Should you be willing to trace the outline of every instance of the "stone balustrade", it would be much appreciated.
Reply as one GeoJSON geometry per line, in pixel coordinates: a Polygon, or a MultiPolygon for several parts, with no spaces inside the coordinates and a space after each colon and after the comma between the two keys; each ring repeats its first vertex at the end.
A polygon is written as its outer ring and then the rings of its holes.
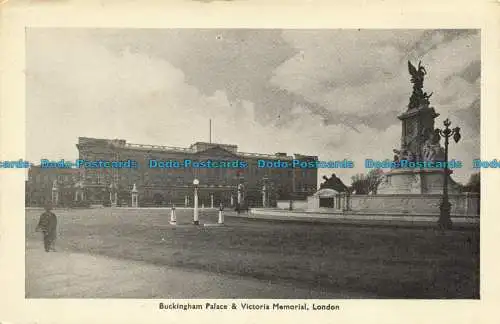
{"type": "MultiPolygon", "coordinates": [[[[344,193],[339,193],[332,197],[323,198],[315,196],[308,197],[308,211],[328,211],[341,213],[348,212],[379,213],[396,214],[406,215],[410,214],[427,215],[439,215],[440,211],[441,195],[423,195],[411,194],[403,195],[399,194],[356,195],[348,195],[344,193]],[[333,199],[333,208],[328,208],[320,207],[320,199],[333,199]]],[[[460,194],[449,194],[449,200],[452,205],[451,215],[459,216],[479,216],[480,199],[478,194],[474,193],[464,193],[460,194]]]]}

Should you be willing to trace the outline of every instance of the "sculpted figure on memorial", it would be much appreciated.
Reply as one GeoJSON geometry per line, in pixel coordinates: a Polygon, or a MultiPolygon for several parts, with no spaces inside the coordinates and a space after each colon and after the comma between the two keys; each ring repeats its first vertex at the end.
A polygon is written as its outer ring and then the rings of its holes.
{"type": "Polygon", "coordinates": [[[412,193],[413,192],[420,192],[421,190],[421,184],[420,177],[418,175],[414,175],[413,180],[410,185],[412,193]]]}
{"type": "Polygon", "coordinates": [[[410,160],[409,159],[411,152],[407,149],[404,146],[401,150],[393,149],[393,151],[395,154],[394,159],[396,160],[394,161],[408,160],[410,160]]]}
{"type": "Polygon", "coordinates": [[[416,160],[416,154],[414,154],[414,153],[410,151],[411,152],[408,152],[407,156],[407,160],[410,162],[415,162],[416,160]]]}
{"type": "Polygon", "coordinates": [[[444,149],[441,147],[440,142],[440,138],[439,133],[435,132],[432,137],[427,140],[424,144],[423,149],[424,160],[427,161],[440,161],[444,160],[444,149]]]}
{"type": "Polygon", "coordinates": [[[411,77],[411,83],[413,83],[413,92],[410,98],[410,102],[407,109],[417,108],[423,105],[429,105],[429,99],[433,94],[428,94],[423,92],[423,86],[424,78],[427,73],[426,69],[421,64],[419,61],[418,67],[413,66],[409,60],[408,62],[408,66],[411,77]]]}

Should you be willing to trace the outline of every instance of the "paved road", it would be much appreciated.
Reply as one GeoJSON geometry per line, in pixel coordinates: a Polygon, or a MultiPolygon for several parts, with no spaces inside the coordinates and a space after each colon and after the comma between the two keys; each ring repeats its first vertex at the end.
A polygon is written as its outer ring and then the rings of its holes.
{"type": "Polygon", "coordinates": [[[255,279],[221,275],[204,272],[158,266],[141,262],[113,259],[102,256],[67,252],[44,253],[40,243],[28,240],[26,252],[26,298],[178,298],[237,298],[243,296],[250,298],[364,298],[368,296],[343,295],[319,290],[298,289],[291,285],[262,281],[255,279]]]}

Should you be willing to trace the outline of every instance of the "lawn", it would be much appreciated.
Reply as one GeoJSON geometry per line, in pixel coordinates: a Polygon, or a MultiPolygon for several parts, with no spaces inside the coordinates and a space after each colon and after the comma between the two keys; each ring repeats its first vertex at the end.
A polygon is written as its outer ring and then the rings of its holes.
{"type": "MultiPolygon", "coordinates": [[[[107,208],[57,211],[59,221],[59,238],[56,245],[60,249],[146,262],[152,264],[202,270],[216,273],[242,276],[277,282],[287,282],[299,287],[321,287],[330,291],[348,291],[386,298],[479,298],[479,233],[475,231],[452,231],[442,234],[431,229],[355,226],[324,224],[289,223],[226,217],[226,227],[170,226],[169,221],[170,215],[168,210],[123,210],[107,208]]],[[[26,214],[26,240],[41,240],[34,230],[40,211],[28,210],[26,214]]],[[[189,224],[192,216],[192,211],[178,210],[178,224],[189,224]]],[[[200,222],[216,223],[217,217],[215,212],[201,211],[200,222]]]]}

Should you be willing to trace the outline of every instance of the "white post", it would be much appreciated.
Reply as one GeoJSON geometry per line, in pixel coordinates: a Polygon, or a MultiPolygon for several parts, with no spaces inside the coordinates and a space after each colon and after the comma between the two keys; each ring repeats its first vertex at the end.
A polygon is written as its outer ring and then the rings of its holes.
{"type": "Polygon", "coordinates": [[[230,199],[231,207],[235,206],[234,205],[234,198],[232,194],[231,193],[230,199]]]}
{"type": "Polygon", "coordinates": [[[199,188],[195,187],[194,192],[194,207],[193,222],[196,226],[197,225],[199,224],[198,213],[198,189],[199,188]]]}
{"type": "Polygon", "coordinates": [[[78,191],[79,190],[75,191],[75,201],[78,201],[78,191]]]}
{"type": "Polygon", "coordinates": [[[138,207],[138,191],[136,187],[136,183],[135,185],[134,183],[131,195],[132,201],[132,207],[134,208],[138,207]]]}
{"type": "Polygon", "coordinates": [[[176,225],[176,218],[175,205],[173,205],[171,211],[171,215],[170,224],[175,225],[176,225]]]}
{"type": "Polygon", "coordinates": [[[218,222],[219,224],[223,224],[224,222],[223,210],[223,206],[221,203],[219,210],[219,217],[218,222]]]}
{"type": "Polygon", "coordinates": [[[185,201],[184,202],[186,208],[188,205],[188,197],[186,194],[185,199],[185,201]]]}
{"type": "Polygon", "coordinates": [[[214,198],[213,194],[210,195],[211,199],[211,208],[214,208],[214,198]]]}

